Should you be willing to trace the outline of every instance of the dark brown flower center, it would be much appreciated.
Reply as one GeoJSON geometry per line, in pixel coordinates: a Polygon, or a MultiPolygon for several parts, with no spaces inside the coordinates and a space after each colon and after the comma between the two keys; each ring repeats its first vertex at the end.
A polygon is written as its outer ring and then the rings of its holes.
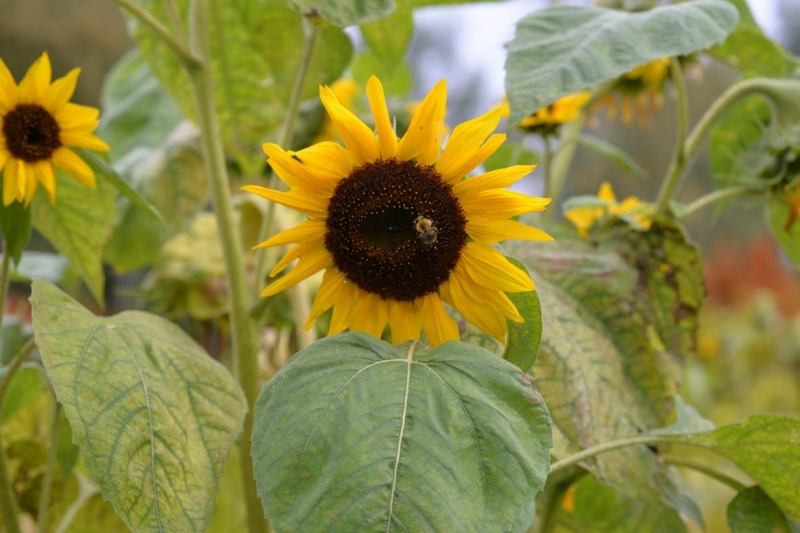
{"type": "Polygon", "coordinates": [[[52,115],[41,106],[34,104],[22,104],[17,106],[4,116],[2,130],[7,149],[13,157],[30,163],[50,158],[55,150],[61,146],[59,135],[60,131],[58,124],[52,115]]]}
{"type": "Polygon", "coordinates": [[[414,162],[391,159],[363,164],[338,184],[329,205],[326,226],[325,246],[332,255],[336,266],[361,289],[388,300],[410,301],[435,291],[439,285],[448,279],[458,260],[467,240],[465,215],[451,188],[432,166],[420,166],[414,162]]]}

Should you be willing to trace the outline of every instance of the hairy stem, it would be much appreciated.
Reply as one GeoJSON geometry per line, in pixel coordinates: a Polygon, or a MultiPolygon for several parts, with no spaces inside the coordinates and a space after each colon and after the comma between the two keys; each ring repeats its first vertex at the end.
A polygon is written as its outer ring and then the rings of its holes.
{"type": "Polygon", "coordinates": [[[37,533],[43,533],[48,530],[47,525],[49,508],[51,504],[52,491],[58,448],[59,425],[61,406],[53,394],[53,404],[50,428],[50,441],[47,458],[45,474],[39,502],[39,510],[37,520],[37,533]]]}
{"type": "Polygon", "coordinates": [[[552,218],[555,214],[555,209],[562,191],[576,150],[586,121],[587,113],[587,108],[584,108],[575,120],[561,126],[560,144],[549,162],[549,167],[548,171],[549,177],[547,181],[545,197],[551,198],[551,208],[545,211],[545,216],[552,218]]]}
{"type": "Polygon", "coordinates": [[[675,151],[672,161],[662,184],[656,204],[656,215],[664,215],[668,212],[670,203],[676,192],[684,173],[687,157],[685,146],[688,129],[688,101],[685,81],[679,60],[673,56],[671,60],[671,76],[677,92],[678,130],[675,151]]]}
{"type": "MultiPolygon", "coordinates": [[[[4,444],[2,438],[2,431],[0,431],[0,517],[1,515],[6,533],[20,533],[17,507],[9,476],[4,444]]],[[[30,355],[35,346],[32,338],[19,351],[5,369],[5,373],[0,380],[0,413],[2,413],[6,394],[15,375],[30,355]]],[[[4,268],[1,283],[7,288],[8,281],[7,268],[4,268]]],[[[4,256],[4,262],[7,252],[4,256]]]]}
{"type": "Polygon", "coordinates": [[[588,459],[597,455],[618,449],[639,444],[651,444],[665,442],[674,442],[675,438],[665,435],[641,435],[608,442],[586,449],[558,461],[552,464],[550,470],[550,475],[588,459]]]}
{"type": "Polygon", "coordinates": [[[201,135],[203,157],[219,228],[226,268],[230,314],[232,327],[232,349],[235,372],[248,403],[248,409],[238,443],[240,449],[244,492],[250,533],[262,533],[269,530],[256,490],[250,450],[250,438],[253,422],[253,408],[259,392],[257,354],[255,336],[249,316],[249,298],[243,254],[231,203],[229,188],[229,180],[221,138],[220,126],[216,111],[209,39],[209,0],[194,0],[191,12],[190,27],[192,52],[202,59],[198,67],[189,70],[195,101],[196,113],[201,135]]]}
{"type": "Polygon", "coordinates": [[[724,199],[748,194],[754,192],[751,188],[743,186],[737,186],[711,192],[693,201],[685,207],[681,214],[681,218],[685,218],[706,207],[716,202],[724,199]]]}

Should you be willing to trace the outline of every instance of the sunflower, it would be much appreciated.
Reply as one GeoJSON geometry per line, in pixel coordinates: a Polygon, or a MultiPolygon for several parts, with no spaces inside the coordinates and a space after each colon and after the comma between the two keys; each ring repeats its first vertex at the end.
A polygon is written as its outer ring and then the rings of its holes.
{"type": "MultiPolygon", "coordinates": [[[[619,96],[622,120],[624,124],[632,123],[634,116],[638,116],[638,125],[642,128],[646,127],[655,111],[663,107],[663,92],[664,86],[670,75],[670,57],[657,59],[636,67],[619,78],[616,82],[612,92],[619,96]]],[[[618,106],[615,94],[608,94],[598,99],[593,109],[606,108],[609,119],[614,120],[618,113],[618,106]]]]}
{"type": "Polygon", "coordinates": [[[56,185],[54,165],[66,171],[82,184],[92,188],[96,186],[94,172],[81,158],[66,147],[73,146],[105,151],[109,149],[108,145],[93,134],[98,124],[99,109],[69,103],[81,70],[76,68],[63,77],[51,83],[51,66],[48,54],[44,53],[29,69],[18,86],[4,62],[0,58],[0,169],[3,173],[3,204],[8,205],[16,200],[28,206],[33,198],[39,184],[43,186],[51,204],[55,203],[56,185]]]}
{"type": "Polygon", "coordinates": [[[652,223],[652,214],[649,206],[634,196],[629,197],[621,202],[617,202],[616,196],[610,183],[603,182],[598,192],[597,198],[604,205],[587,207],[575,207],[567,210],[565,216],[576,228],[581,236],[587,236],[590,228],[597,222],[607,216],[620,218],[639,230],[648,231],[652,223]]]}
{"type": "MultiPolygon", "coordinates": [[[[591,99],[591,91],[582,91],[564,97],[522,119],[517,127],[527,131],[544,135],[554,134],[560,125],[574,121],[579,117],[581,111],[591,99]]],[[[510,116],[509,104],[505,95],[500,106],[501,114],[505,119],[510,116]]]]}
{"type": "Polygon", "coordinates": [[[482,330],[504,343],[508,320],[520,322],[524,320],[505,293],[533,290],[532,280],[491,245],[505,239],[550,240],[548,234],[510,219],[518,215],[543,210],[550,201],[503,189],[532,172],[533,166],[516,166],[465,179],[467,175],[493,153],[505,140],[505,135],[493,133],[500,120],[499,108],[457,126],[441,150],[446,98],[445,80],[435,85],[414,114],[406,134],[398,140],[387,109],[383,89],[374,75],[367,84],[367,94],[376,127],[375,133],[339,102],[330,87],[320,87],[320,98],[345,146],[331,142],[321,143],[291,154],[274,144],[263,145],[271,167],[290,188],[289,193],[250,185],[243,189],[306,214],[310,219],[261,243],[256,248],[295,244],[269,274],[274,277],[296,259],[300,259],[294,269],[267,287],[261,296],[272,296],[324,269],[324,275],[305,327],[309,327],[327,310],[332,308],[329,335],[349,328],[380,337],[388,323],[394,344],[419,339],[423,330],[431,346],[459,338],[459,329],[441,302],[449,304],[482,330]]]}

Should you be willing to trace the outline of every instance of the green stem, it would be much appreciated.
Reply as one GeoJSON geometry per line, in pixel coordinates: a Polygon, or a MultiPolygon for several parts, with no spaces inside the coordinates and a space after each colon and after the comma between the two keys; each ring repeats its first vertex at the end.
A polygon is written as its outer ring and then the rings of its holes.
{"type": "Polygon", "coordinates": [[[149,12],[137,4],[132,0],[114,0],[118,5],[151,29],[162,42],[175,53],[178,58],[187,70],[191,70],[198,67],[200,63],[200,59],[189,51],[179,40],[175,38],[163,24],[149,12]]]}
{"type": "Polygon", "coordinates": [[[656,215],[665,215],[669,210],[670,203],[676,192],[684,173],[687,157],[685,146],[688,129],[688,100],[686,86],[681,66],[679,60],[673,56],[671,60],[671,73],[673,82],[677,92],[678,131],[675,152],[671,163],[661,187],[656,204],[656,215]]]}
{"type": "Polygon", "coordinates": [[[663,456],[664,461],[672,465],[688,468],[702,473],[728,486],[737,493],[748,488],[743,484],[729,476],[711,468],[704,464],[699,462],[684,458],[675,456],[663,456]]]}
{"type": "Polygon", "coordinates": [[[552,140],[550,135],[543,135],[544,149],[542,159],[542,164],[544,176],[544,197],[550,198],[553,192],[552,173],[552,165],[553,153],[552,140]]]}
{"type": "Polygon", "coordinates": [[[259,392],[258,370],[256,345],[249,314],[249,296],[246,281],[246,273],[240,239],[234,219],[229,189],[229,181],[214,97],[209,38],[209,0],[193,0],[190,23],[192,52],[202,60],[196,68],[188,69],[195,100],[198,125],[200,129],[203,157],[219,228],[226,268],[232,339],[233,368],[249,405],[239,442],[244,490],[250,533],[263,533],[269,530],[257,492],[253,472],[250,444],[253,422],[253,408],[259,392]]]}
{"type": "Polygon", "coordinates": [[[0,354],[2,353],[4,340],[4,331],[2,327],[3,318],[5,313],[6,302],[10,281],[10,268],[11,254],[9,250],[7,241],[4,240],[0,252],[2,255],[2,265],[0,268],[0,354]]]}
{"type": "MultiPolygon", "coordinates": [[[[585,460],[600,454],[626,447],[639,444],[652,444],[666,442],[673,442],[676,440],[666,435],[642,435],[623,439],[607,442],[581,451],[556,462],[551,465],[550,472],[551,477],[556,472],[577,464],[585,460]]],[[[687,442],[686,444],[692,444],[687,442]]]]}
{"type": "Polygon", "coordinates": [[[576,150],[579,143],[580,136],[585,124],[587,113],[586,106],[574,121],[562,125],[559,146],[548,165],[550,167],[548,171],[549,177],[547,181],[545,197],[551,198],[551,207],[545,211],[545,216],[552,218],[555,214],[557,204],[561,194],[576,150]]]}
{"type": "MultiPolygon", "coordinates": [[[[10,481],[5,450],[2,437],[2,430],[0,430],[0,513],[7,533],[20,533],[20,529],[15,498],[10,481]]],[[[32,338],[18,352],[7,367],[5,373],[0,380],[0,413],[2,413],[6,394],[15,375],[22,365],[30,355],[35,346],[32,338]]],[[[7,269],[4,268],[1,282],[3,286],[7,286],[8,282],[7,269]]]]}
{"type": "Polygon", "coordinates": [[[685,218],[706,207],[707,206],[723,199],[743,195],[754,192],[751,188],[743,186],[737,186],[711,192],[695,200],[686,206],[681,213],[681,218],[685,218]]]}
{"type": "MultiPolygon", "coordinates": [[[[279,145],[289,150],[294,134],[295,124],[311,64],[320,39],[322,27],[304,16],[302,19],[305,37],[305,44],[302,57],[297,70],[289,102],[286,116],[282,126],[279,138],[279,145]]],[[[298,345],[300,349],[304,348],[310,345],[317,339],[313,330],[306,331],[300,327],[306,320],[310,311],[309,303],[310,298],[306,284],[301,282],[289,289],[289,295],[297,333],[298,345]]],[[[275,203],[270,201],[259,231],[259,242],[266,240],[275,231],[275,203]]],[[[266,276],[266,265],[267,249],[258,249],[256,256],[255,280],[257,284],[264,283],[266,276]]],[[[277,175],[272,171],[267,188],[273,189],[277,187],[277,175]]]]}
{"type": "Polygon", "coordinates": [[[177,7],[175,0],[165,0],[165,7],[173,29],[177,35],[178,41],[185,47],[187,42],[187,38],[182,19],[181,18],[179,9],[177,7]]]}
{"type": "Polygon", "coordinates": [[[48,530],[47,525],[49,508],[51,504],[51,500],[54,477],[56,459],[58,450],[59,424],[61,406],[53,394],[53,407],[50,428],[50,445],[48,451],[45,474],[39,505],[39,510],[37,520],[37,533],[43,533],[48,530]]]}
{"type": "Polygon", "coordinates": [[[79,485],[79,492],[78,496],[73,502],[64,514],[58,526],[54,533],[66,533],[77,516],[85,504],[94,496],[99,493],[99,489],[89,480],[79,474],[74,474],[78,481],[79,485]]]}

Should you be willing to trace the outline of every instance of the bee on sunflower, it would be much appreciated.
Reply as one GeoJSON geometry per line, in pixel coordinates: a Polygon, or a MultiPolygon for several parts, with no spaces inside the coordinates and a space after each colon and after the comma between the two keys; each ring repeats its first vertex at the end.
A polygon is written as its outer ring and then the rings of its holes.
{"type": "Polygon", "coordinates": [[[330,336],[349,328],[380,337],[388,324],[394,344],[419,339],[423,331],[432,346],[460,338],[458,327],[443,306],[443,302],[457,309],[467,320],[504,343],[508,320],[520,322],[524,320],[505,293],[534,290],[534,282],[491,245],[506,239],[551,240],[549,234],[511,219],[520,214],[542,211],[550,201],[504,189],[532,172],[533,166],[519,165],[465,178],[504,142],[506,135],[493,133],[500,121],[499,107],[455,127],[442,150],[447,88],[444,79],[435,85],[417,109],[404,136],[398,140],[388,112],[382,84],[373,76],[367,84],[367,95],[377,131],[371,129],[341,104],[329,87],[320,87],[320,98],[345,146],[328,141],[291,154],[275,144],[264,144],[269,164],[291,190],[285,192],[249,185],[243,189],[306,214],[310,219],[259,244],[257,248],[294,244],[269,275],[279,275],[294,259],[300,259],[293,270],[268,286],[261,296],[272,296],[324,269],[324,277],[304,327],[308,328],[326,311],[332,308],[330,336]]]}
{"type": "Polygon", "coordinates": [[[75,104],[69,101],[73,95],[80,72],[77,68],[51,83],[52,71],[48,54],[44,54],[32,65],[18,85],[3,61],[0,58],[0,170],[2,174],[3,205],[9,205],[16,200],[28,207],[41,183],[51,204],[55,203],[57,186],[54,167],[62,168],[81,183],[92,188],[96,187],[95,175],[91,167],[69,148],[73,146],[101,151],[108,151],[110,146],[93,134],[98,125],[99,109],[75,104]]]}

